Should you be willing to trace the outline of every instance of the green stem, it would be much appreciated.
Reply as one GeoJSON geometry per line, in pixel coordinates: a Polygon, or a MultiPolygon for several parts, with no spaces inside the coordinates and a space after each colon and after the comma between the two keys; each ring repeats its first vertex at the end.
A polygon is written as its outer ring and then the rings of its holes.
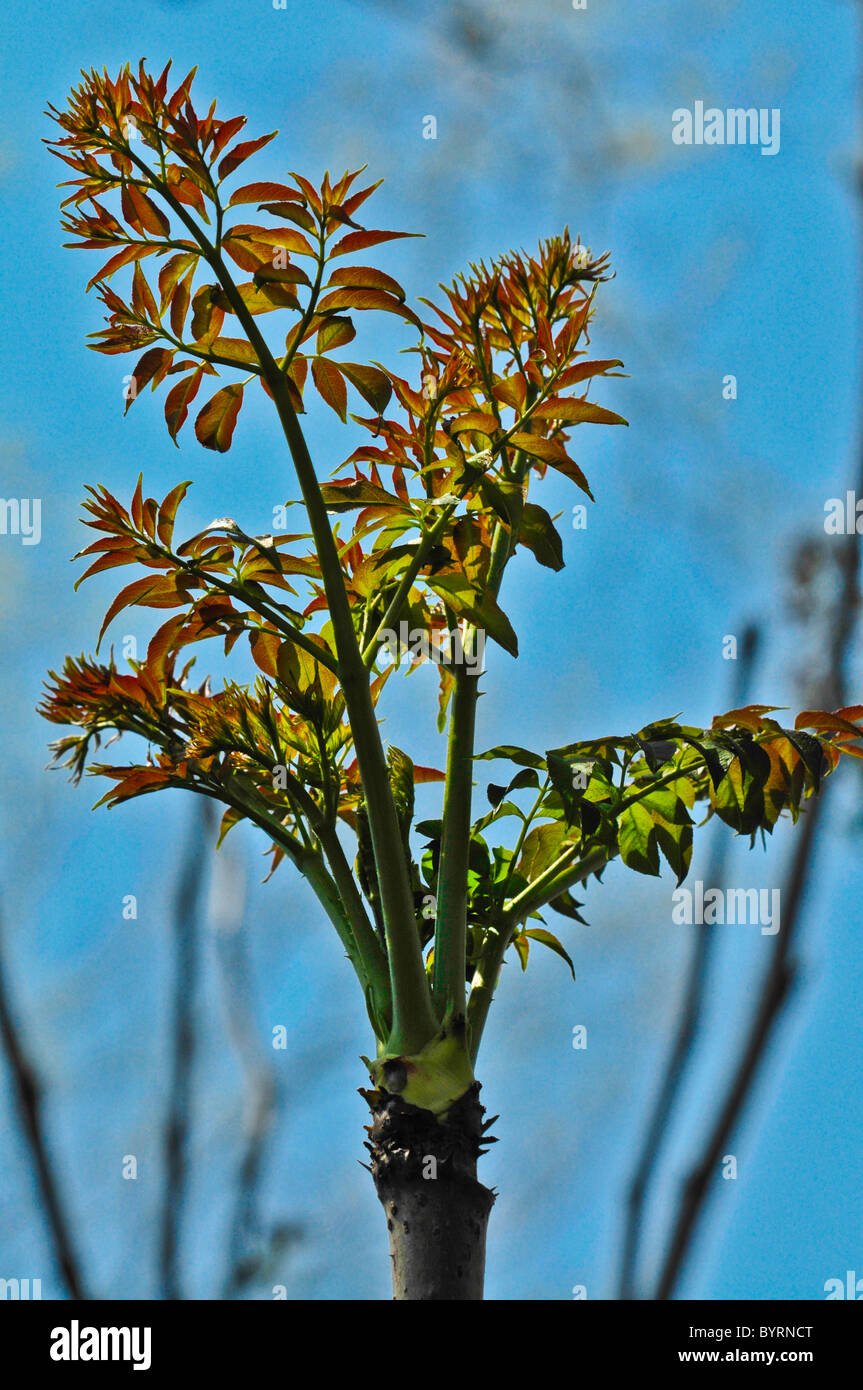
{"type": "Polygon", "coordinates": [[[437,893],[433,995],[438,1014],[442,1019],[446,1012],[456,1019],[465,1013],[465,978],[468,865],[471,839],[471,806],[477,694],[477,679],[462,667],[456,669],[450,727],[437,893]]]}
{"type": "MultiPolygon", "coordinates": [[[[450,727],[439,868],[434,950],[434,999],[439,1015],[462,1016],[465,1010],[467,883],[471,836],[471,801],[479,675],[469,676],[465,666],[456,669],[450,727]]],[[[489,562],[488,591],[496,597],[510,553],[510,534],[502,524],[498,523],[493,537],[489,562]]],[[[465,623],[463,642],[465,656],[475,653],[477,629],[465,623]]]]}

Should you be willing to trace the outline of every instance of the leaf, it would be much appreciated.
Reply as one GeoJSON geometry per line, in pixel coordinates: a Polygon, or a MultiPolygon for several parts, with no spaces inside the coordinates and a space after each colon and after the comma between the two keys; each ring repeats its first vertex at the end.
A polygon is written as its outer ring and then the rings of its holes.
{"type": "Polygon", "coordinates": [[[316,258],[318,253],[302,233],[291,228],[271,228],[250,224],[237,224],[228,234],[225,240],[230,239],[234,247],[229,253],[237,259],[233,252],[244,243],[261,251],[265,259],[273,264],[272,248],[281,248],[282,250],[316,258]]]}
{"type": "Polygon", "coordinates": [[[311,367],[314,384],[323,400],[334,410],[344,424],[346,423],[347,413],[347,393],[344,379],[338,366],[327,357],[317,356],[312,359],[311,367]]]}
{"type": "Polygon", "coordinates": [[[593,500],[595,500],[582,470],[568,455],[560,443],[540,436],[516,431],[509,439],[511,445],[549,464],[569,478],[593,500]]]}
{"type": "Polygon", "coordinates": [[[532,928],[524,930],[524,935],[545,945],[565,960],[571,971],[573,981],[576,977],[573,963],[569,955],[559,940],[555,935],[543,928],[532,928]]]}
{"type": "Polygon", "coordinates": [[[136,313],[152,324],[158,324],[158,310],[152,292],[140,263],[136,261],[134,267],[132,286],[132,305],[136,313]]]}
{"type": "Polygon", "coordinates": [[[257,354],[249,342],[245,339],[238,339],[220,336],[208,342],[208,352],[215,357],[225,358],[238,366],[250,366],[258,368],[259,364],[257,354]]]}
{"type": "Polygon", "coordinates": [[[230,446],[238,415],[243,402],[244,389],[242,383],[233,383],[217,391],[195,419],[195,435],[203,446],[219,452],[226,452],[230,446]]]}
{"type": "Polygon", "coordinates": [[[217,303],[220,293],[219,288],[211,283],[199,288],[195,294],[192,303],[192,313],[191,332],[193,340],[197,343],[217,336],[221,329],[224,319],[224,309],[217,303]]]}
{"type": "Polygon", "coordinates": [[[134,384],[134,393],[128,394],[125,415],[133,402],[148,383],[152,381],[154,386],[164,377],[173,359],[175,350],[171,348],[150,348],[137,362],[133,371],[130,384],[134,384]]]}
{"type": "Polygon", "coordinates": [[[333,316],[324,322],[317,332],[316,349],[318,354],[322,354],[342,346],[356,338],[356,331],[350,317],[333,316]]]}
{"type": "MultiPolygon", "coordinates": [[[[815,729],[824,733],[837,733],[844,732],[855,738],[863,738],[863,731],[850,721],[846,716],[849,712],[804,711],[796,717],[795,724],[795,730],[815,729]]],[[[861,707],[852,707],[859,712],[861,707]]],[[[857,719],[861,718],[858,712],[857,719]]]]}
{"type": "Polygon", "coordinates": [[[322,298],[317,307],[321,313],[348,308],[362,311],[381,310],[397,314],[422,329],[422,324],[417,315],[396,297],[381,290],[374,289],[345,287],[334,290],[322,298]]]}
{"type": "Polygon", "coordinates": [[[372,408],[381,416],[392,397],[392,385],[388,377],[382,370],[371,365],[341,362],[339,366],[343,374],[372,408]]]}
{"type": "Polygon", "coordinates": [[[825,767],[825,757],[821,744],[818,739],[800,730],[793,730],[783,729],[784,735],[800,754],[806,767],[811,774],[814,790],[818,790],[825,767]]]}
{"type": "Polygon", "coordinates": [[[548,512],[537,504],[525,503],[518,537],[518,541],[532,552],[540,564],[557,572],[564,567],[562,540],[548,512]]]}
{"type": "Polygon", "coordinates": [[[174,523],[178,506],[185,496],[191,483],[187,481],[178,484],[167,494],[159,509],[157,524],[157,535],[163,546],[170,547],[173,536],[174,523]]]}
{"type": "Polygon", "coordinates": [[[583,925],[587,925],[578,910],[583,904],[575,900],[568,890],[551,900],[549,905],[560,914],[583,925]]]}
{"type": "Polygon", "coordinates": [[[387,231],[371,231],[362,230],[352,232],[341,238],[332,248],[329,252],[330,258],[352,253],[380,243],[392,240],[416,236],[421,234],[387,231]]]}
{"type": "Polygon", "coordinates": [[[147,575],[133,582],[124,588],[116,597],[110,606],[104,619],[100,630],[96,649],[98,653],[103,635],[114,617],[125,608],[134,604],[164,582],[162,576],[147,575]]]}
{"type": "Polygon", "coordinates": [[[159,249],[153,245],[141,244],[133,244],[126,247],[110,258],[88,282],[86,287],[87,293],[96,283],[109,279],[117,270],[133,261],[139,260],[159,249]]]}
{"type": "Polygon", "coordinates": [[[621,812],[618,822],[618,843],[623,863],[640,873],[658,876],[660,872],[658,847],[656,841],[654,820],[649,810],[640,802],[635,802],[621,812]]]}
{"type": "Polygon", "coordinates": [[[131,182],[123,187],[123,206],[126,219],[150,234],[159,237],[168,237],[170,233],[170,222],[168,217],[139,189],[131,182]]]}
{"type": "Polygon", "coordinates": [[[240,810],[230,806],[225,812],[220,823],[219,833],[215,848],[219,849],[225,837],[231,828],[244,818],[244,813],[240,810]]]}
{"type": "Polygon", "coordinates": [[[227,204],[228,208],[242,204],[261,203],[296,197],[296,191],[287,185],[271,182],[258,182],[239,187],[231,196],[227,204]]]}
{"type": "Polygon", "coordinates": [[[495,416],[491,414],[474,410],[457,417],[453,421],[450,428],[452,435],[467,431],[476,431],[491,437],[499,431],[500,427],[495,416]]]}
{"type": "Polygon", "coordinates": [[[557,386],[562,389],[594,376],[607,374],[611,368],[624,366],[623,361],[610,359],[578,363],[566,369],[557,380],[557,386]]]}
{"type": "Polygon", "coordinates": [[[567,829],[559,822],[550,822],[533,828],[525,838],[517,867],[518,871],[528,884],[535,881],[561,854],[567,837],[567,829]]]}
{"type": "Polygon", "coordinates": [[[194,274],[194,267],[192,267],[174,289],[171,300],[170,315],[171,328],[176,337],[182,336],[191,296],[191,291],[194,274]]]}
{"type": "Polygon", "coordinates": [[[513,938],[512,944],[515,948],[519,958],[523,973],[527,968],[529,953],[529,941],[525,933],[521,932],[513,938]]]}
{"type": "Polygon", "coordinates": [[[425,575],[426,582],[453,610],[460,617],[465,618],[478,628],[484,631],[514,657],[518,657],[518,640],[508,618],[490,592],[481,593],[471,587],[465,578],[459,575],[425,575]]]}
{"type": "Polygon", "coordinates": [[[365,479],[332,482],[321,486],[321,493],[326,506],[332,510],[349,510],[367,506],[385,506],[397,508],[401,513],[411,510],[401,499],[375,484],[365,479]]]}
{"type": "Polygon", "coordinates": [[[446,773],[440,770],[422,765],[413,764],[413,777],[415,784],[420,784],[442,782],[446,781],[446,773]]]}
{"type": "Polygon", "coordinates": [[[180,279],[191,269],[195,266],[198,256],[196,252],[184,252],[171,257],[162,267],[159,272],[158,281],[162,313],[164,311],[180,279]]]}
{"type": "Polygon", "coordinates": [[[540,756],[516,745],[499,745],[475,756],[475,760],[507,759],[521,766],[542,770],[546,768],[545,760],[540,756]]]}
{"type": "Polygon", "coordinates": [[[371,267],[350,266],[337,270],[330,276],[325,289],[337,285],[381,290],[390,294],[403,301],[406,293],[399,282],[383,272],[371,267]]]}
{"type": "Polygon", "coordinates": [[[250,646],[252,657],[255,663],[264,674],[274,679],[279,675],[278,662],[279,651],[281,644],[281,639],[275,631],[259,629],[249,634],[250,646]]]}
{"type": "Polygon", "coordinates": [[[165,401],[165,416],[170,436],[176,444],[176,436],[188,416],[189,405],[197,393],[204,373],[202,367],[198,367],[195,371],[184,377],[169,391],[165,401]]]}
{"type": "MultiPolygon", "coordinates": [[[[299,308],[299,303],[294,281],[283,281],[278,278],[279,272],[273,272],[273,278],[266,272],[256,274],[254,283],[250,282],[238,285],[237,290],[245,306],[252,315],[258,315],[284,308],[299,308]]],[[[233,312],[232,308],[226,301],[223,307],[233,312]]]]}
{"type": "Polygon", "coordinates": [[[520,413],[524,410],[527,392],[527,382],[523,373],[517,372],[510,376],[503,378],[493,386],[493,396],[520,413]]]}
{"type": "Polygon", "coordinates": [[[279,132],[275,131],[267,135],[243,142],[235,146],[221,161],[218,167],[218,178],[220,182],[226,178],[242,163],[272,140],[279,132]]]}

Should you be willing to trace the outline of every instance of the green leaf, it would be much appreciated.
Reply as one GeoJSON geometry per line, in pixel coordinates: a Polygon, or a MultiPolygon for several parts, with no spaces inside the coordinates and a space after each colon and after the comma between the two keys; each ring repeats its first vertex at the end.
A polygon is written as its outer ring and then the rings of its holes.
{"type": "Polygon", "coordinates": [[[549,948],[562,958],[570,968],[573,980],[576,978],[573,963],[569,955],[559,940],[555,935],[543,928],[530,928],[525,930],[524,935],[532,940],[536,940],[549,948]]]}
{"type": "Polygon", "coordinates": [[[577,910],[583,905],[574,899],[569,891],[565,891],[556,898],[550,901],[549,906],[565,917],[587,926],[585,920],[577,910]]]}
{"type": "Polygon", "coordinates": [[[560,822],[550,822],[533,828],[525,838],[517,868],[528,883],[535,881],[561,854],[568,835],[566,827],[560,822]]]}
{"type": "Polygon", "coordinates": [[[654,819],[649,812],[640,802],[636,802],[621,812],[618,821],[618,843],[623,863],[640,873],[658,876],[660,872],[658,847],[656,839],[654,819]]]}
{"type": "Polygon", "coordinates": [[[519,530],[518,541],[532,552],[540,564],[556,572],[561,570],[564,566],[562,541],[548,512],[540,506],[532,503],[526,503],[523,510],[522,520],[519,530]]]}
{"type": "Polygon", "coordinates": [[[516,745],[499,745],[483,752],[475,755],[475,760],[507,759],[523,767],[545,770],[546,766],[545,760],[540,756],[516,745]]]}
{"type": "Polygon", "coordinates": [[[426,582],[453,610],[460,617],[465,618],[478,628],[484,631],[515,658],[518,654],[518,640],[509,620],[490,592],[481,593],[471,587],[462,575],[433,575],[425,577],[426,582]]]}

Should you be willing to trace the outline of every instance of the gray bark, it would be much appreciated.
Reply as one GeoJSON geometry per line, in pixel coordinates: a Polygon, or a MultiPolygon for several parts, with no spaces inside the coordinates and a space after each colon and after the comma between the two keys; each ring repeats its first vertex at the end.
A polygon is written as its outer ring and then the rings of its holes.
{"type": "Polygon", "coordinates": [[[483,1122],[483,1108],[478,1101],[479,1083],[475,1083],[441,1122],[431,1112],[414,1107],[383,1090],[364,1092],[374,1116],[368,1129],[371,1170],[387,1221],[395,1301],[438,1300],[480,1301],[483,1297],[487,1223],[495,1194],[476,1179],[477,1160],[488,1143],[495,1142],[486,1132],[493,1121],[483,1122]]]}

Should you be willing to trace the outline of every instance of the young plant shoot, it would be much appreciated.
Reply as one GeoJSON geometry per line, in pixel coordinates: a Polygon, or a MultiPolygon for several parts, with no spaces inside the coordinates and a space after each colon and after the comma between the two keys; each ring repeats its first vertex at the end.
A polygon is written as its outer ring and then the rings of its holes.
{"type": "Polygon", "coordinates": [[[107,806],[168,788],[187,788],[222,804],[222,834],[247,819],[269,839],[274,869],[284,861],[307,880],[339,938],[362,992],[371,1025],[369,1163],[387,1218],[397,1299],[482,1298],[486,1222],[494,1197],[477,1179],[477,1160],[490,1137],[478,1096],[477,1061],[495,987],[508,951],[526,967],[533,943],[571,957],[547,924],[549,913],[580,922],[575,889],[617,857],[638,873],[658,875],[663,857],[681,883],[690,865],[694,824],[716,816],[753,842],[787,812],[794,818],[844,752],[859,757],[863,708],[801,713],[789,728],[771,706],[753,705],[717,717],[708,729],[652,718],[639,732],[581,738],[569,728],[553,750],[484,745],[479,694],[500,668],[494,646],[516,658],[519,641],[502,603],[507,566],[521,546],[548,572],[564,568],[562,540],[540,498],[549,468],[593,501],[589,483],[570,452],[575,428],[627,423],[590,397],[623,363],[590,356],[590,327],[609,265],[563,231],[531,253],[511,252],[476,265],[415,309],[393,276],[367,263],[369,250],[408,233],[371,229],[366,205],[378,186],[354,172],[318,183],[283,169],[244,183],[236,176],[276,135],[246,136],[244,119],[194,109],[192,72],[178,86],[141,68],[85,73],[64,111],[50,109],[61,131],[50,147],[72,170],[62,205],[70,245],[101,253],[91,281],[107,315],[89,346],[106,355],[136,353],[126,408],[163,387],[166,428],[175,445],[188,420],[203,449],[228,452],[248,393],[264,396],[283,446],[291,533],[255,534],[237,478],[224,515],[194,535],[177,534],[177,516],[190,483],[180,480],[159,503],[138,479],[120,501],[101,485],[88,488],[84,579],[127,565],[124,585],[109,604],[94,656],[70,658],[49,682],[41,713],[75,730],[52,745],[57,764],[108,779],[107,806]],[[382,739],[378,715],[400,679],[422,664],[439,691],[440,772],[382,739]],[[415,368],[406,375],[351,355],[358,316],[384,313],[402,319],[415,368]],[[337,414],[355,448],[328,479],[308,450],[301,419],[315,394],[337,414]],[[119,666],[98,651],[110,622],[130,605],[164,611],[143,659],[119,666]],[[252,684],[193,678],[193,651],[203,643],[247,644],[259,673],[252,684]],[[139,735],[132,761],[120,767],[96,760],[105,736],[139,735]],[[415,785],[441,782],[438,817],[414,823],[415,785]],[[486,804],[475,808],[474,785],[486,761],[495,764],[486,804]]]}

